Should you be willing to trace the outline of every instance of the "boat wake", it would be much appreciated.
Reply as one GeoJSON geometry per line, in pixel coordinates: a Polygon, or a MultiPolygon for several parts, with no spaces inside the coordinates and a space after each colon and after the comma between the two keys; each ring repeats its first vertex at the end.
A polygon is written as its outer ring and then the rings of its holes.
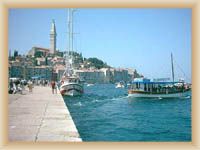
{"type": "Polygon", "coordinates": [[[95,103],[101,101],[97,99],[96,99],[91,102],[95,103]]]}
{"type": "Polygon", "coordinates": [[[74,106],[82,106],[82,103],[80,102],[76,103],[75,102],[74,106]]]}
{"type": "Polygon", "coordinates": [[[184,99],[188,99],[192,97],[189,95],[185,97],[184,98],[184,99]]]}
{"type": "Polygon", "coordinates": [[[117,96],[119,97],[114,97],[109,100],[114,100],[112,101],[116,100],[120,100],[125,99],[128,97],[126,96],[117,96]]]}

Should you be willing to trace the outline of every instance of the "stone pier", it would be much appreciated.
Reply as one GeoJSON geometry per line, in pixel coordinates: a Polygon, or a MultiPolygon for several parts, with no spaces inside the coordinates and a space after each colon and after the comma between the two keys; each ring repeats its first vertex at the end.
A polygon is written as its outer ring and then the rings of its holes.
{"type": "Polygon", "coordinates": [[[9,94],[9,102],[8,106],[9,114],[9,141],[29,141],[33,142],[46,141],[59,141],[66,142],[70,141],[74,142],[78,141],[82,141],[68,109],[60,93],[52,94],[51,88],[47,87],[35,86],[32,93],[27,89],[21,94],[9,94]]]}

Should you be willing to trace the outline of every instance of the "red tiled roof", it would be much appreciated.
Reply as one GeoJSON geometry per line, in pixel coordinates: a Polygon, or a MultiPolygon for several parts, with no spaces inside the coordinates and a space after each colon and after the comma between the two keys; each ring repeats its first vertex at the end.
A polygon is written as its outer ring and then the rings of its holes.
{"type": "Polygon", "coordinates": [[[51,51],[49,49],[40,47],[35,47],[33,48],[40,49],[46,51],[51,51]]]}

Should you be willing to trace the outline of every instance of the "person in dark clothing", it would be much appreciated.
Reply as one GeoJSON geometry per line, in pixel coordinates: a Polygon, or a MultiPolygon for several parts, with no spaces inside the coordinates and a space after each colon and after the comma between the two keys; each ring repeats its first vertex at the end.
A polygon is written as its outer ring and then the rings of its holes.
{"type": "Polygon", "coordinates": [[[51,84],[52,90],[52,94],[54,94],[54,91],[56,87],[55,81],[52,81],[51,84]]]}

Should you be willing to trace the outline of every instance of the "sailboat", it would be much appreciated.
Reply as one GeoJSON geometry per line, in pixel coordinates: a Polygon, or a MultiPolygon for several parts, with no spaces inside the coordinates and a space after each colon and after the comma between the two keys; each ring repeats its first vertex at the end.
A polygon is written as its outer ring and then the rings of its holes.
{"type": "Polygon", "coordinates": [[[135,78],[132,82],[129,88],[128,93],[129,96],[137,97],[152,98],[150,97],[156,98],[154,97],[163,98],[172,98],[183,97],[188,96],[190,91],[191,91],[191,84],[185,83],[184,80],[176,81],[174,81],[174,71],[173,60],[173,56],[171,52],[171,56],[172,74],[172,81],[151,81],[150,79],[144,78],[135,78]]]}
{"type": "Polygon", "coordinates": [[[64,71],[62,78],[61,76],[61,81],[60,92],[62,95],[69,96],[78,96],[82,95],[84,91],[82,82],[81,81],[79,77],[75,73],[74,75],[73,60],[73,9],[68,8],[68,22],[69,36],[69,40],[68,47],[69,45],[69,50],[70,51],[66,52],[66,66],[65,73],[64,71]],[[70,56],[70,52],[72,53],[70,56]]]}

